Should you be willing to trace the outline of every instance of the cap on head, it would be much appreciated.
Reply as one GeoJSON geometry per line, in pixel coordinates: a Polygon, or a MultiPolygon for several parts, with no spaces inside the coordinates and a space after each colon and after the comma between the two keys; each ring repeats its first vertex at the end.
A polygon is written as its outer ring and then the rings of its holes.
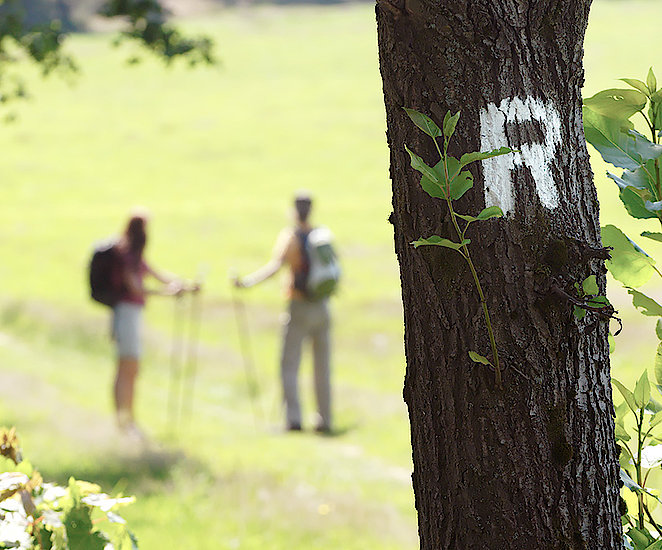
{"type": "Polygon", "coordinates": [[[300,191],[295,195],[295,199],[294,203],[298,218],[301,222],[305,222],[309,216],[312,205],[312,200],[310,194],[304,191],[300,191]]]}

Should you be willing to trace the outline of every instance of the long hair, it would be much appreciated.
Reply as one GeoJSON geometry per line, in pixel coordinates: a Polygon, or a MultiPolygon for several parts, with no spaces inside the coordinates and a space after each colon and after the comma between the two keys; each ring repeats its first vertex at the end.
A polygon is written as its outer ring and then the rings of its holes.
{"type": "Polygon", "coordinates": [[[133,215],[129,220],[124,233],[124,238],[128,251],[138,259],[141,258],[147,241],[146,228],[146,224],[147,218],[143,215],[133,215]]]}

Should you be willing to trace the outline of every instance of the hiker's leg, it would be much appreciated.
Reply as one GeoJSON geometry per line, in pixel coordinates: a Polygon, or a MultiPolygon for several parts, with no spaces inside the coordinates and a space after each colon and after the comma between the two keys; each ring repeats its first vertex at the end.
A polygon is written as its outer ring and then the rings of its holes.
{"type": "Polygon", "coordinates": [[[117,347],[118,363],[114,389],[115,403],[119,427],[126,427],[132,425],[134,421],[134,404],[135,384],[138,373],[141,353],[142,323],[142,309],[140,305],[121,302],[115,308],[114,314],[113,333],[117,347]]]}
{"type": "Polygon", "coordinates": [[[300,364],[302,343],[305,335],[305,328],[302,323],[303,317],[302,304],[295,300],[291,300],[289,308],[289,315],[284,327],[281,360],[281,379],[286,410],[286,421],[289,428],[301,427],[301,411],[298,387],[298,373],[300,364]]]}
{"type": "Polygon", "coordinates": [[[134,405],[135,383],[139,369],[139,359],[132,357],[119,357],[114,389],[115,403],[118,422],[121,427],[126,427],[134,422],[134,405]]]}
{"type": "Polygon", "coordinates": [[[319,416],[317,428],[320,431],[330,431],[332,427],[330,372],[330,356],[331,352],[330,333],[330,318],[327,300],[316,304],[318,311],[316,312],[317,322],[314,330],[312,334],[313,340],[313,351],[314,373],[315,392],[319,416]]]}

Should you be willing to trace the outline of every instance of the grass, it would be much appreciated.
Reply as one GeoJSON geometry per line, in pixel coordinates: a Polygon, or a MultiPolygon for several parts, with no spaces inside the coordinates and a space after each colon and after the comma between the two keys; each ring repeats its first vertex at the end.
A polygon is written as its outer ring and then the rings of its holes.
{"type": "MultiPolygon", "coordinates": [[[[131,51],[110,49],[108,35],[78,35],[69,42],[84,71],[74,84],[28,72],[33,100],[17,108],[19,120],[0,131],[2,194],[0,289],[0,419],[18,426],[28,456],[48,478],[65,481],[70,474],[139,496],[126,513],[144,548],[241,549],[403,549],[416,547],[416,522],[410,478],[411,460],[406,409],[401,397],[404,371],[403,333],[398,274],[388,216],[391,209],[383,105],[372,7],[365,4],[327,7],[257,7],[184,22],[188,28],[215,36],[223,66],[190,70],[177,66],[167,69],[148,58],[133,69],[124,64],[131,51]],[[289,221],[289,200],[296,189],[309,188],[316,197],[315,220],[333,227],[344,268],[343,290],[335,301],[334,405],[340,436],[282,435],[276,368],[281,291],[278,280],[243,293],[260,390],[257,417],[248,393],[227,275],[233,268],[244,274],[267,260],[279,229],[289,221]],[[146,204],[153,214],[148,257],[156,265],[192,278],[202,269],[207,273],[193,416],[174,430],[167,425],[173,301],[153,299],[147,309],[147,348],[139,385],[138,415],[154,442],[144,453],[126,444],[114,433],[110,399],[113,366],[106,310],[89,303],[84,277],[92,242],[120,230],[131,205],[146,204]]],[[[594,4],[586,45],[587,93],[611,86],[618,76],[641,76],[655,60],[645,52],[661,11],[657,2],[597,0],[594,4]],[[616,40],[623,28],[641,31],[616,40]]],[[[654,348],[654,334],[620,297],[627,334],[614,357],[616,372],[626,382],[636,377],[654,348]]],[[[604,223],[627,224],[609,181],[597,178],[604,223]]],[[[313,411],[310,370],[306,356],[301,380],[306,412],[313,411]]],[[[605,171],[594,158],[596,174],[605,171]]]]}

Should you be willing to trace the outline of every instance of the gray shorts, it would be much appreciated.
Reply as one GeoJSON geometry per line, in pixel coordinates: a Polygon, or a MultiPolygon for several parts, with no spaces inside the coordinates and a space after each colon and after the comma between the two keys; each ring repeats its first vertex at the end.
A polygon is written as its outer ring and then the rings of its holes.
{"type": "Polygon", "coordinates": [[[120,302],[114,306],[113,310],[112,327],[112,336],[116,343],[117,352],[118,358],[140,358],[142,350],[141,342],[142,338],[142,315],[143,305],[126,302],[120,302]]]}

